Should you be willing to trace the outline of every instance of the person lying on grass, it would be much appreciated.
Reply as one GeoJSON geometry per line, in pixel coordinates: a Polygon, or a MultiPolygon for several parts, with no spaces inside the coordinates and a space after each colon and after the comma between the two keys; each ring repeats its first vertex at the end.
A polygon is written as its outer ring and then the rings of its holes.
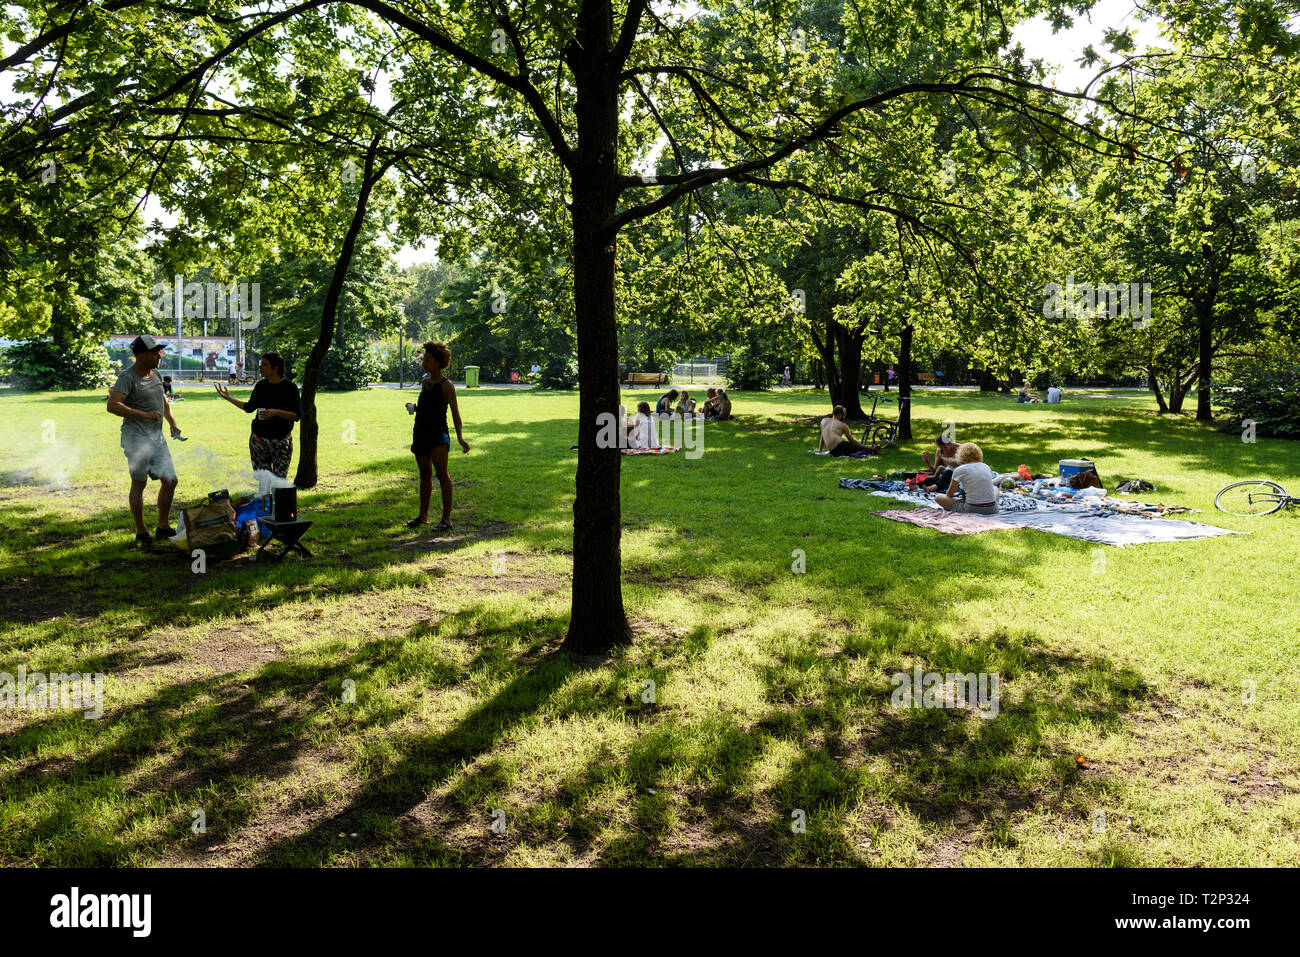
{"type": "Polygon", "coordinates": [[[449,530],[453,491],[448,469],[450,438],[447,423],[447,410],[451,409],[459,443],[466,454],[470,448],[463,438],[462,427],[454,386],[443,374],[451,359],[450,349],[443,343],[426,342],[423,346],[422,367],[429,375],[422,382],[415,413],[411,451],[416,457],[420,480],[420,510],[417,517],[405,523],[406,527],[428,524],[428,513],[432,484],[432,472],[436,469],[441,490],[442,515],[436,530],[449,530]]]}
{"type": "Polygon", "coordinates": [[[839,457],[850,456],[863,457],[869,454],[867,448],[852,439],[850,430],[845,421],[846,409],[841,405],[835,405],[832,416],[822,418],[820,425],[821,434],[818,450],[828,449],[831,455],[839,457]]]}
{"type": "Polygon", "coordinates": [[[978,445],[968,442],[960,445],[957,450],[958,466],[953,470],[951,482],[946,494],[937,494],[935,502],[948,511],[982,514],[998,514],[999,510],[997,502],[998,492],[993,480],[994,473],[982,460],[982,452],[978,445]],[[964,500],[954,499],[956,491],[960,486],[966,495],[964,500]]]}

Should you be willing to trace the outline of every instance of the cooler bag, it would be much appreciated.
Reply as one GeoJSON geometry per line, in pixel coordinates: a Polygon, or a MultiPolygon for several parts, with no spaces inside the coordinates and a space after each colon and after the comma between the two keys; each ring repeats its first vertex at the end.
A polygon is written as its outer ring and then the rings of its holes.
{"type": "Polygon", "coordinates": [[[234,507],[227,498],[215,502],[208,500],[202,504],[183,510],[188,550],[201,549],[211,555],[222,556],[236,553],[239,549],[234,507]]]}

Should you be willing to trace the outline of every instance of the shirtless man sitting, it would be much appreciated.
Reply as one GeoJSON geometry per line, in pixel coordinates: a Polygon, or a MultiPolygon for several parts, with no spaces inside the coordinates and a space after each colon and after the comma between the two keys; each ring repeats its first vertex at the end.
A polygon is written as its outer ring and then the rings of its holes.
{"type": "Polygon", "coordinates": [[[818,450],[828,449],[833,457],[854,456],[861,454],[860,458],[869,454],[866,447],[853,440],[848,426],[844,420],[847,411],[842,405],[835,405],[832,416],[822,418],[820,425],[820,438],[818,450]]]}

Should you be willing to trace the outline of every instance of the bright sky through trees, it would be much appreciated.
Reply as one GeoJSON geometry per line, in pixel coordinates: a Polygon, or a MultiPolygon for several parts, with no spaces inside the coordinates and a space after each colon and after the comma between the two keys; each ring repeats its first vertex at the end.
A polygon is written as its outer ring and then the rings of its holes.
{"type": "MultiPolygon", "coordinates": [[[[1013,31],[1014,39],[1023,44],[1029,56],[1041,58],[1057,67],[1057,86],[1063,90],[1072,90],[1085,84],[1095,75],[1097,69],[1080,67],[1077,61],[1085,47],[1091,44],[1104,53],[1102,39],[1107,29],[1130,27],[1135,30],[1138,50],[1160,42],[1159,31],[1155,22],[1138,20],[1137,5],[1130,0],[1099,0],[1092,11],[1077,20],[1073,27],[1054,34],[1045,17],[1038,17],[1019,26],[1013,31]]],[[[396,255],[397,264],[403,268],[436,258],[431,245],[417,247],[405,246],[396,255]]],[[[143,208],[146,221],[159,220],[165,229],[176,225],[177,217],[151,198],[143,208]]],[[[377,77],[374,102],[383,111],[391,105],[387,76],[377,77]]],[[[9,101],[12,92],[9,76],[0,73],[0,101],[9,101]]],[[[0,52],[9,53],[14,44],[4,39],[0,44],[0,52]]]]}

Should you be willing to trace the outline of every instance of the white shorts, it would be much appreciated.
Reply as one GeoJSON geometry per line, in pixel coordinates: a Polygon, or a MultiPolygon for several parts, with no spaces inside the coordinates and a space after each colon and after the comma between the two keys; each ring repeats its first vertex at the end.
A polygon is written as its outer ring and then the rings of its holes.
{"type": "Polygon", "coordinates": [[[167,441],[160,435],[155,439],[123,435],[122,440],[122,447],[128,461],[128,470],[131,478],[135,481],[146,481],[150,478],[174,484],[177,480],[167,441]]]}

